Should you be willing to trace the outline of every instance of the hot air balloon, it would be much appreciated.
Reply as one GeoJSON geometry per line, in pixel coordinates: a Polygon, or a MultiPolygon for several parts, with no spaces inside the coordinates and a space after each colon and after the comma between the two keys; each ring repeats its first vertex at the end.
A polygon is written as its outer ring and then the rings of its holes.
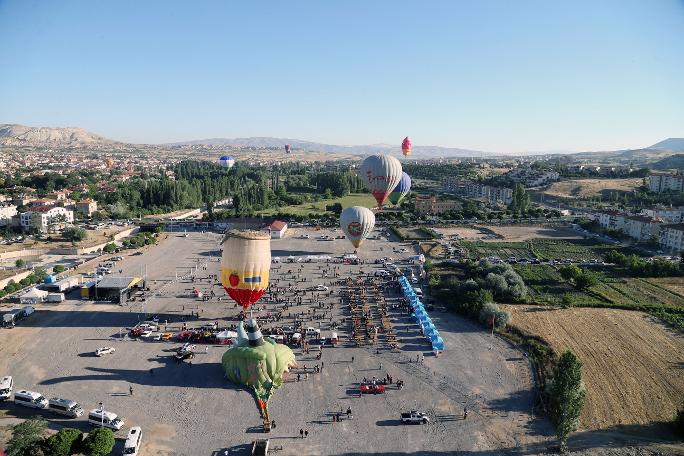
{"type": "Polygon", "coordinates": [[[340,225],[343,232],[355,248],[358,248],[373,229],[375,224],[375,215],[368,208],[361,206],[355,206],[344,209],[340,216],[340,225]]]}
{"type": "Polygon", "coordinates": [[[402,142],[402,152],[404,156],[407,156],[411,154],[412,150],[412,144],[410,139],[407,135],[402,142]]]}
{"type": "Polygon", "coordinates": [[[285,147],[285,152],[288,154],[292,153],[291,152],[291,148],[290,144],[286,144],[285,147]]]}
{"type": "Polygon", "coordinates": [[[219,158],[219,162],[221,166],[229,169],[233,167],[235,163],[235,159],[231,156],[225,155],[219,158]]]}
{"type": "Polygon", "coordinates": [[[270,234],[262,232],[249,230],[235,230],[228,232],[223,241],[223,252],[221,266],[221,282],[229,296],[246,310],[252,304],[259,300],[268,287],[271,258],[270,245],[270,234]]]}
{"type": "Polygon", "coordinates": [[[409,193],[411,186],[411,181],[410,176],[406,173],[402,171],[402,176],[398,184],[389,195],[388,198],[391,203],[397,206],[405,196],[409,193]]]}
{"type": "Polygon", "coordinates": [[[113,159],[109,158],[106,161],[106,168],[111,169],[113,167],[114,163],[113,159]]]}
{"type": "Polygon", "coordinates": [[[383,203],[389,194],[399,182],[402,174],[402,168],[400,163],[396,158],[386,155],[371,155],[364,160],[360,167],[360,176],[368,190],[372,193],[381,208],[383,203]]]}

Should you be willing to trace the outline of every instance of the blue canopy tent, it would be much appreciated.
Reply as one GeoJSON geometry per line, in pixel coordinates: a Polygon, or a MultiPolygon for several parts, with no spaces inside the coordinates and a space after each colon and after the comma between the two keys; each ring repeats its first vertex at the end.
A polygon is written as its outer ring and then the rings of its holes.
{"type": "Polygon", "coordinates": [[[444,342],[442,338],[438,335],[431,337],[431,341],[433,349],[433,350],[442,351],[444,350],[444,342]]]}

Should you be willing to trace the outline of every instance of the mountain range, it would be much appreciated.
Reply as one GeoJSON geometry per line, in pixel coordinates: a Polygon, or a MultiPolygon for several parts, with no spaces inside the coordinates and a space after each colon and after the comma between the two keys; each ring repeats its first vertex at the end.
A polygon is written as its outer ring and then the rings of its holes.
{"type": "MultiPolygon", "coordinates": [[[[294,152],[308,151],[335,154],[362,155],[397,152],[400,145],[380,144],[349,146],[326,144],[296,139],[268,137],[250,137],[248,138],[215,138],[145,146],[160,148],[231,148],[282,149],[285,144],[290,144],[294,152]]],[[[0,146],[18,146],[64,148],[91,148],[137,146],[112,140],[76,127],[53,128],[49,127],[31,127],[15,124],[0,124],[0,146]]],[[[609,157],[617,157],[627,160],[637,158],[642,155],[659,155],[663,152],[684,152],[684,138],[669,138],[646,148],[616,151],[596,152],[561,152],[557,151],[520,153],[515,155],[560,155],[578,154],[578,158],[609,157]]],[[[412,158],[482,157],[503,155],[497,153],[439,146],[418,146],[413,147],[412,158]]]]}

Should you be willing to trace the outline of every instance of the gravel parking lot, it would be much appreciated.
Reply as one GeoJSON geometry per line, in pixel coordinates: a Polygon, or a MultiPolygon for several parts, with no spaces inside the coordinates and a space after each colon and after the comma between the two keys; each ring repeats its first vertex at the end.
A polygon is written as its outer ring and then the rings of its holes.
{"type": "MultiPolygon", "coordinates": [[[[13,375],[16,388],[77,400],[87,412],[103,402],[106,410],[119,414],[127,424],[117,435],[122,438],[131,425],[143,426],[143,455],[205,455],[248,454],[252,439],[268,437],[283,455],[422,454],[446,455],[458,451],[485,451],[516,448],[536,442],[547,429],[532,420],[532,377],[526,357],[503,342],[459,317],[438,311],[430,312],[445,341],[447,350],[436,359],[420,334],[418,326],[397,311],[390,315],[400,340],[401,352],[390,352],[386,346],[352,347],[349,341],[348,310],[340,305],[339,288],[332,281],[374,271],[381,266],[372,263],[376,258],[391,257],[396,261],[415,253],[413,247],[381,238],[367,241],[358,255],[368,263],[360,265],[335,264],[337,277],[323,276],[324,263],[274,263],[271,283],[307,288],[320,284],[330,287],[333,295],[320,298],[324,305],[334,305],[328,316],[340,325],[341,346],[324,349],[321,361],[296,349],[299,368],[324,363],[323,371],[297,377],[293,371],[270,401],[269,412],[278,425],[269,435],[261,432],[261,420],[252,393],[226,382],[219,362],[226,346],[199,346],[192,363],[177,363],[172,355],[180,343],[127,340],[118,337],[140,320],[143,309],[167,322],[167,330],[177,330],[184,318],[190,327],[217,321],[220,327],[234,325],[240,309],[207,276],[219,273],[218,248],[221,236],[209,233],[190,233],[188,237],[173,234],[159,245],[119,263],[124,276],[145,274],[153,297],[120,305],[70,300],[58,305],[40,305],[36,313],[13,329],[0,330],[0,375],[13,375]],[[358,397],[358,383],[365,377],[384,377],[388,374],[405,381],[405,388],[388,387],[386,394],[358,397]],[[429,413],[431,424],[410,426],[399,424],[400,412],[418,408],[429,413]],[[354,419],[332,422],[333,414],[351,407],[354,419]],[[116,353],[99,358],[92,354],[100,346],[115,346],[116,353]],[[215,298],[200,302],[190,295],[194,286],[215,298]],[[309,431],[308,439],[299,438],[300,428],[309,431]],[[470,410],[467,420],[462,419],[464,405],[470,410]],[[179,278],[194,272],[197,279],[179,278]],[[292,275],[305,281],[296,284],[292,275]]],[[[286,238],[272,241],[272,256],[303,258],[309,255],[339,256],[353,250],[346,239],[318,240],[319,235],[340,236],[341,230],[291,229],[286,238]]],[[[28,417],[37,412],[50,419],[53,427],[68,425],[88,430],[84,417],[74,420],[16,407],[9,401],[0,404],[6,416],[28,417]]],[[[265,330],[267,316],[282,306],[265,300],[257,304],[255,314],[265,330]]],[[[330,335],[329,320],[311,320],[311,326],[320,327],[323,335],[330,335]]],[[[305,301],[302,306],[291,306],[283,315],[305,312],[313,305],[305,301]]],[[[388,291],[387,300],[392,303],[398,296],[388,291]]]]}

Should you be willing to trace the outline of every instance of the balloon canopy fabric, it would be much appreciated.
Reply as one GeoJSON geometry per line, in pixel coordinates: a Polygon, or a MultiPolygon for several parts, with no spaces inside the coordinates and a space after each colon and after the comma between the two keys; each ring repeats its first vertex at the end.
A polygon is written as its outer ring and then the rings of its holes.
{"type": "Polygon", "coordinates": [[[397,185],[401,178],[402,172],[401,163],[396,158],[386,155],[371,155],[364,160],[360,167],[360,176],[369,192],[374,196],[379,206],[382,206],[387,197],[397,185]]]}
{"type": "Polygon", "coordinates": [[[402,172],[402,176],[398,184],[392,191],[389,195],[388,198],[391,203],[397,206],[405,196],[410,192],[411,184],[411,178],[406,172],[402,172]]]}
{"type": "Polygon", "coordinates": [[[228,295],[246,310],[249,306],[259,300],[268,287],[271,260],[270,243],[270,234],[262,232],[249,230],[235,230],[228,232],[223,241],[223,251],[221,269],[221,282],[228,295]]]}
{"type": "Polygon", "coordinates": [[[291,148],[290,144],[286,144],[285,147],[285,152],[288,154],[292,153],[291,152],[291,148]]]}
{"type": "Polygon", "coordinates": [[[234,383],[252,387],[264,412],[269,399],[274,391],[282,385],[284,374],[292,367],[296,366],[295,356],[291,349],[285,345],[277,343],[269,337],[262,337],[256,320],[250,319],[247,323],[247,338],[238,337],[238,344],[225,352],[222,358],[222,364],[226,377],[234,383]]]}
{"type": "Polygon", "coordinates": [[[355,248],[358,248],[361,244],[372,231],[375,224],[375,215],[368,208],[360,206],[355,206],[344,209],[340,215],[340,225],[347,238],[355,248]]]}
{"type": "Polygon", "coordinates": [[[412,150],[412,144],[410,139],[407,135],[402,142],[402,152],[404,156],[407,156],[411,154],[412,150]]]}
{"type": "Polygon", "coordinates": [[[111,169],[113,167],[114,163],[113,159],[109,158],[106,161],[106,167],[107,169],[111,169]]]}
{"type": "Polygon", "coordinates": [[[224,155],[219,158],[219,163],[222,167],[231,168],[234,166],[235,162],[234,158],[232,156],[224,155]]]}

